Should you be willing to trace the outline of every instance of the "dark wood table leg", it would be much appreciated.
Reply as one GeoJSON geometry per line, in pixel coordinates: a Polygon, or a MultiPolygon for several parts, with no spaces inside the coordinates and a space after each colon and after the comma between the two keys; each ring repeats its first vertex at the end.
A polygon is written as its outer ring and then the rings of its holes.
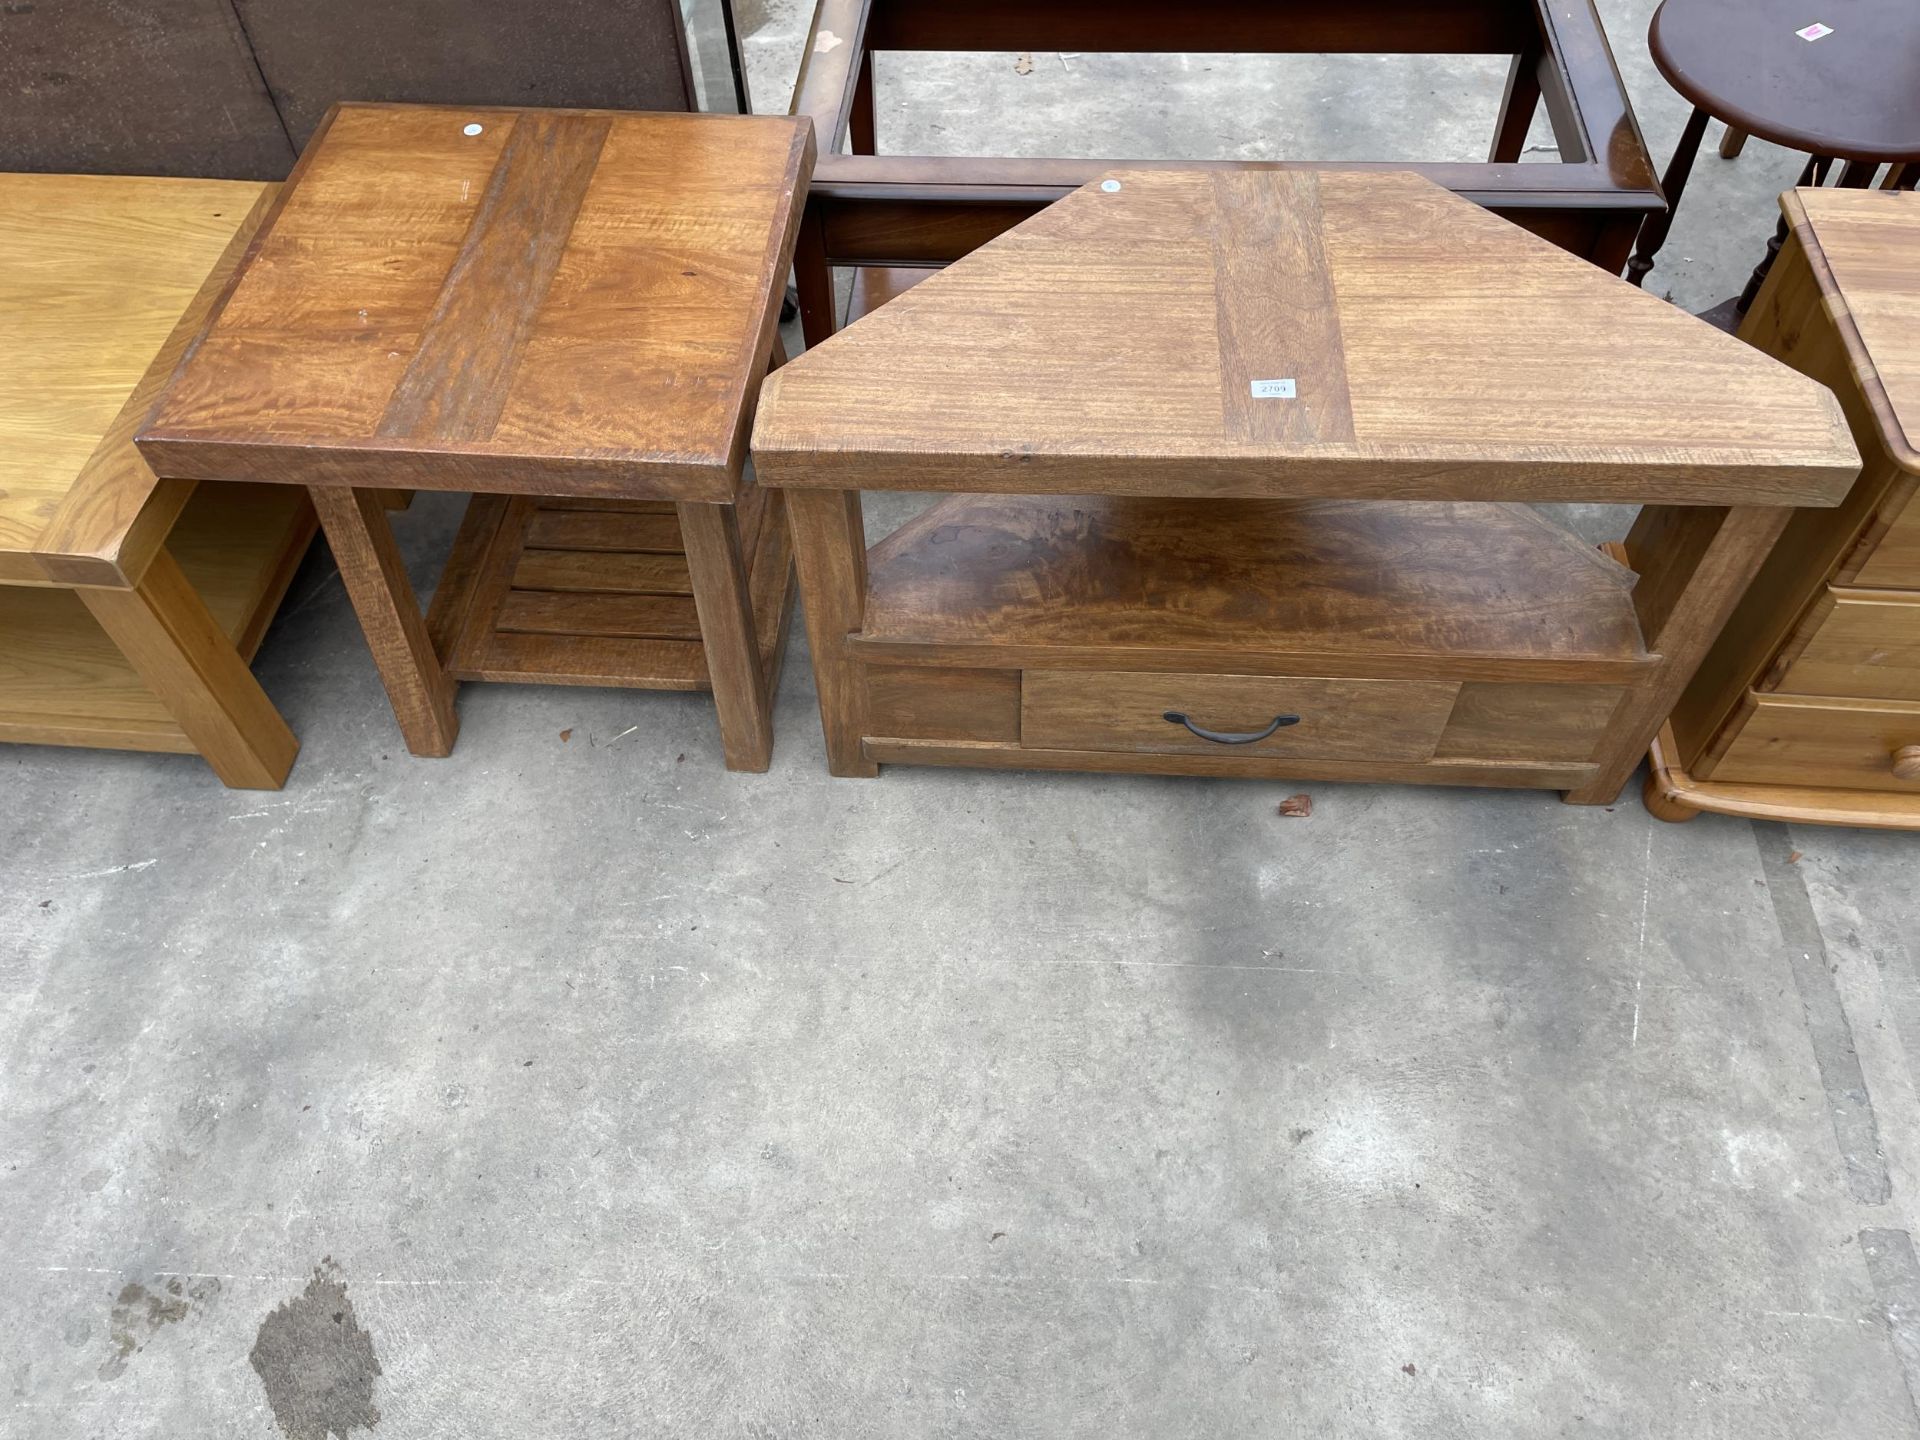
{"type": "Polygon", "coordinates": [[[1512,163],[1520,160],[1541,94],[1539,72],[1542,56],[1538,51],[1523,51],[1512,58],[1488,163],[1512,163]]]}
{"type": "Polygon", "coordinates": [[[380,491],[315,486],[309,490],[352,605],[356,611],[410,753],[435,757],[449,755],[460,728],[453,703],[457,687],[441,666],[390,527],[380,491]]]}
{"type": "Polygon", "coordinates": [[[1642,225],[1638,244],[1627,266],[1627,279],[1636,286],[1642,285],[1645,277],[1653,268],[1656,255],[1667,239],[1710,117],[1704,109],[1695,107],[1685,125],[1678,145],[1662,177],[1662,186],[1667,206],[1666,211],[1648,217],[1642,225]]]}
{"type": "Polygon", "coordinates": [[[823,223],[817,202],[809,202],[796,245],[793,267],[805,347],[811,348],[832,335],[838,327],[834,278],[825,248],[823,223]]]}
{"type": "Polygon", "coordinates": [[[1722,136],[1718,153],[1723,159],[1735,159],[1741,154],[1749,137],[1747,132],[1729,123],[1722,136]]]}
{"type": "MultiPolygon", "coordinates": [[[[1788,233],[1787,221],[1783,216],[1778,222],[1761,259],[1752,272],[1735,305],[1735,313],[1742,316],[1747,312],[1786,240],[1788,233]]],[[[1797,187],[1823,184],[1833,161],[1829,157],[1809,156],[1796,182],[1797,187]]]]}
{"type": "Polygon", "coordinates": [[[774,743],[769,693],[759,654],[746,564],[742,552],[734,505],[683,502],[676,505],[727,768],[731,770],[758,773],[769,769],[774,743]]]}
{"type": "Polygon", "coordinates": [[[866,730],[864,681],[847,649],[847,637],[862,627],[865,607],[866,553],[860,494],[856,491],[793,489],[786,491],[801,592],[831,774],[847,777],[874,777],[879,767],[865,756],[862,744],[866,730]]]}

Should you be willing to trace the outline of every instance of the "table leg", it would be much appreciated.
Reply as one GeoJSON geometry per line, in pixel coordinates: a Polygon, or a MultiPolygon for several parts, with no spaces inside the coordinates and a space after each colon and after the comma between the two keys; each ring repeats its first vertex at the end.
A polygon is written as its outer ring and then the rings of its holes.
{"type": "Polygon", "coordinates": [[[761,663],[734,505],[683,502],[676,505],[721,735],[726,766],[734,771],[765,772],[770,766],[773,742],[771,704],[761,663]]]}
{"type": "Polygon", "coordinates": [[[866,549],[859,491],[790,489],[786,495],[830,770],[835,776],[868,777],[878,775],[878,766],[866,758],[861,744],[866,731],[864,683],[856,665],[847,652],[847,637],[862,628],[866,594],[866,549]]]}
{"type": "Polygon", "coordinates": [[[793,266],[805,346],[810,348],[830,337],[838,327],[834,281],[825,246],[823,225],[817,202],[809,201],[797,241],[793,266]]]}
{"type": "MultiPolygon", "coordinates": [[[[1786,240],[1788,233],[1788,225],[1783,213],[1760,261],[1756,266],[1736,302],[1736,314],[1746,314],[1786,240]]],[[[1804,166],[1796,183],[1798,186],[1817,185],[1823,183],[1832,162],[1827,157],[1810,156],[1804,166]]]]}
{"type": "Polygon", "coordinates": [[[144,575],[131,589],[81,588],[76,593],[140,676],[157,695],[223,783],[234,788],[277,789],[282,786],[298,750],[298,742],[259,685],[247,663],[164,547],[155,554],[144,575]]]}
{"type": "Polygon", "coordinates": [[[1639,574],[1632,596],[1647,649],[1662,658],[1652,682],[1632,692],[1614,719],[1599,751],[1594,779],[1564,797],[1570,804],[1612,804],[1648,749],[1793,513],[1784,507],[1691,507],[1650,505],[1642,508],[1624,545],[1629,565],[1639,574]]]}
{"type": "Polygon", "coordinates": [[[876,154],[875,94],[872,52],[862,51],[848,118],[848,140],[850,153],[862,155],[876,154]]]}
{"type": "Polygon", "coordinates": [[[1524,51],[1512,57],[1495,133],[1489,155],[1489,164],[1512,163],[1520,160],[1540,97],[1539,68],[1542,57],[1538,51],[1524,51]]]}
{"type": "Polygon", "coordinates": [[[1735,159],[1741,154],[1749,137],[1747,132],[1730,124],[1726,128],[1721,139],[1718,153],[1724,159],[1735,159]]]}
{"type": "Polygon", "coordinates": [[[1655,257],[1667,238],[1701,143],[1709,117],[1706,111],[1697,107],[1690,114],[1677,147],[1662,178],[1662,188],[1668,208],[1662,213],[1649,216],[1642,225],[1638,246],[1628,262],[1626,279],[1637,286],[1642,284],[1646,275],[1653,268],[1655,257]]]}
{"type": "Polygon", "coordinates": [[[317,485],[309,490],[350,600],[357,614],[409,751],[420,756],[449,755],[459,730],[453,701],[457,686],[444,671],[430,641],[424,619],[395,542],[379,492],[317,485]]]}

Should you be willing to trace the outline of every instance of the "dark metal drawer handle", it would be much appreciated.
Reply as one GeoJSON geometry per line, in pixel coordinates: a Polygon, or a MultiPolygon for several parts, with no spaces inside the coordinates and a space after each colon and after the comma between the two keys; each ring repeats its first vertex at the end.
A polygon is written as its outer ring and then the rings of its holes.
{"type": "Polygon", "coordinates": [[[1188,716],[1180,712],[1168,711],[1162,716],[1167,722],[1181,725],[1198,738],[1218,744],[1237,745],[1251,744],[1267,738],[1280,729],[1300,723],[1299,715],[1279,715],[1265,728],[1257,732],[1241,733],[1221,732],[1207,729],[1195,724],[1188,716]]]}

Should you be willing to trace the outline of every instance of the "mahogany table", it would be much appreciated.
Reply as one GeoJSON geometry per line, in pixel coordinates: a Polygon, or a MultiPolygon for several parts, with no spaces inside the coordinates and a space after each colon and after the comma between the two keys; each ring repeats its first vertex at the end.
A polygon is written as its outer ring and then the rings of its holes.
{"type": "Polygon", "coordinates": [[[205,316],[207,282],[230,273],[276,187],[246,182],[33,174],[0,176],[0,741],[199,754],[230,787],[278,788],[299,745],[248,666],[315,530],[306,496],[279,488],[158,481],[133,446],[133,433],[205,316]]]}
{"type": "MultiPolygon", "coordinates": [[[[817,343],[838,326],[831,269],[943,266],[1114,166],[1152,166],[1130,160],[876,153],[874,56],[879,53],[929,51],[1503,55],[1512,58],[1485,162],[1406,165],[1356,156],[1302,166],[1314,170],[1414,170],[1617,274],[1644,219],[1665,209],[1660,188],[1592,0],[1350,0],[1329,6],[1250,4],[1242,0],[1100,0],[981,0],[963,5],[921,0],[818,0],[791,108],[812,118],[821,150],[795,270],[808,345],[817,343]],[[1519,163],[1531,120],[1544,106],[1558,153],[1537,162],[1519,163]]],[[[1252,172],[1281,167],[1261,162],[1220,162],[1252,172]]],[[[902,277],[894,276],[874,294],[892,293],[902,277]]]]}
{"type": "Polygon", "coordinates": [[[762,771],[771,756],[770,694],[791,597],[790,545],[780,505],[743,478],[747,427],[762,374],[777,350],[776,319],[813,152],[807,121],[766,117],[342,104],[330,112],[137,443],[161,475],[271,481],[308,487],[411,751],[442,756],[456,739],[455,681],[487,679],[713,691],[728,766],[762,771]],[[478,491],[424,621],[380,505],[381,490],[478,491]]]}
{"type": "Polygon", "coordinates": [[[830,766],[837,775],[871,775],[885,762],[1543,787],[1583,804],[1613,800],[1793,507],[1835,505],[1860,467],[1838,404],[1821,385],[1415,174],[1117,170],[938,273],[786,365],[764,387],[753,445],[760,481],[788,495],[830,766]],[[1526,501],[1646,502],[1622,565],[1549,522],[1526,501]],[[860,490],[951,492],[870,550],[863,541],[860,490]]]}

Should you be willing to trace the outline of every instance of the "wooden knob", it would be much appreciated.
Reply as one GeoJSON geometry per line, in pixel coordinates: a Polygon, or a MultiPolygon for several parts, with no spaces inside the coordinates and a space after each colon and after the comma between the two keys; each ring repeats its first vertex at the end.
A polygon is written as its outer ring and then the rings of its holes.
{"type": "Polygon", "coordinates": [[[1920,780],[1920,745],[1908,745],[1895,750],[1891,756],[1893,774],[1898,779],[1905,781],[1920,780]]]}

